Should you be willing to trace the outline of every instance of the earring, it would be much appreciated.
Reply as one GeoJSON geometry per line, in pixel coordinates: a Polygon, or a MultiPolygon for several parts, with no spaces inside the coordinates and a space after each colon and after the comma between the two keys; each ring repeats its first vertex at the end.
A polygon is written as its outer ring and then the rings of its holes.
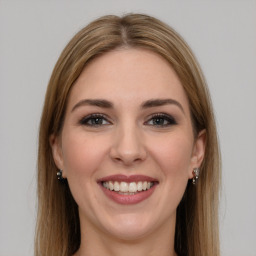
{"type": "Polygon", "coordinates": [[[192,184],[195,185],[197,184],[199,178],[200,170],[199,168],[195,168],[193,171],[194,176],[192,180],[192,184]]]}
{"type": "Polygon", "coordinates": [[[57,173],[57,179],[60,181],[64,181],[64,179],[62,175],[62,170],[59,170],[57,173]]]}

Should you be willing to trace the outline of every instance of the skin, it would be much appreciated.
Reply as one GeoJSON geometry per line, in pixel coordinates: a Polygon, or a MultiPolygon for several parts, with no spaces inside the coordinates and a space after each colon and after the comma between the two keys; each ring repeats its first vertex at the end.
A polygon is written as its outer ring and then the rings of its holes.
{"type": "Polygon", "coordinates": [[[188,101],[183,88],[176,74],[168,63],[161,57],[150,51],[138,49],[120,49],[105,54],[88,64],[77,80],[70,93],[63,128],[60,137],[52,136],[51,141],[52,149],[55,162],[59,169],[63,170],[63,176],[67,178],[72,193],[79,207],[79,211],[81,230],[81,246],[75,256],[110,255],[134,256],[145,255],[176,255],[174,248],[174,242],[176,215],[176,209],[182,197],[189,179],[193,178],[193,169],[199,167],[204,157],[205,139],[205,132],[201,132],[195,137],[193,133],[188,101]],[[131,205],[121,205],[111,200],[105,195],[97,182],[98,179],[115,174],[134,175],[138,174],[150,176],[158,180],[158,184],[150,197],[140,203],[131,205]],[[103,99],[108,101],[112,104],[111,108],[80,103],[86,99],[103,99]],[[176,102],[158,106],[142,107],[145,102],[154,99],[172,99],[176,102]],[[101,114],[105,116],[98,119],[87,119],[90,114],[101,114]],[[163,113],[169,118],[153,116],[163,113]]]}

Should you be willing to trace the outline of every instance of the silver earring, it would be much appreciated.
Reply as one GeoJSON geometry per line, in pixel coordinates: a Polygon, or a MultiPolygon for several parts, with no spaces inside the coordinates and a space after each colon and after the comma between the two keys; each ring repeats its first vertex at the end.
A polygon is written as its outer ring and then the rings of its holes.
{"type": "Polygon", "coordinates": [[[194,176],[192,180],[192,184],[195,185],[197,184],[199,177],[200,173],[200,169],[199,168],[195,168],[193,171],[194,176]]]}
{"type": "Polygon", "coordinates": [[[62,175],[62,170],[59,170],[57,173],[57,179],[60,181],[64,181],[64,179],[62,175]]]}

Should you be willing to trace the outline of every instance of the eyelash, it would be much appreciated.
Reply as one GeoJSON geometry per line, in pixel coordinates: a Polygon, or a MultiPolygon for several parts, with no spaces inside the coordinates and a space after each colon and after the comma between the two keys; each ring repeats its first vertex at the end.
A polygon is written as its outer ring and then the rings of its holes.
{"type": "Polygon", "coordinates": [[[82,125],[95,127],[99,127],[99,126],[111,124],[111,123],[105,115],[101,114],[92,114],[88,116],[82,118],[79,123],[82,125]],[[107,124],[103,124],[102,122],[105,122],[103,121],[107,121],[107,124]],[[100,119],[101,121],[101,123],[95,123],[99,121],[100,119]],[[91,121],[95,122],[93,123],[90,124],[89,122],[93,122],[91,121]],[[97,119],[98,121],[96,121],[97,119]]]}
{"type": "Polygon", "coordinates": [[[154,123],[156,124],[152,123],[154,124],[148,124],[151,126],[155,126],[160,128],[164,127],[173,126],[171,125],[176,125],[177,123],[174,117],[168,114],[161,113],[157,113],[157,114],[152,115],[149,120],[144,123],[149,123],[149,122],[154,120],[158,122],[161,120],[161,121],[165,123],[160,124],[154,123]]]}
{"type": "MultiPolygon", "coordinates": [[[[177,123],[175,119],[175,118],[168,114],[160,113],[156,113],[158,114],[153,114],[144,124],[146,125],[153,126],[161,128],[170,126],[178,124],[177,123]],[[150,122],[153,121],[153,122],[151,125],[150,122]],[[160,125],[159,123],[160,121],[160,125]]],[[[91,115],[84,117],[78,122],[82,125],[83,125],[91,127],[98,127],[106,125],[110,125],[111,123],[108,119],[108,117],[102,114],[91,114],[91,115]]]]}

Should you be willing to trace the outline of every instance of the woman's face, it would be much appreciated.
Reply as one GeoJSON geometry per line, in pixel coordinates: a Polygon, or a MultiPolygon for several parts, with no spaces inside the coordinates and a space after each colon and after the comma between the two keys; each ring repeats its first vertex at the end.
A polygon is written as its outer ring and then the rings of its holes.
{"type": "Polygon", "coordinates": [[[184,193],[188,180],[192,178],[193,169],[199,166],[203,158],[204,150],[204,133],[194,138],[188,102],[182,86],[176,74],[170,66],[163,58],[152,52],[140,49],[120,49],[106,54],[94,60],[85,68],[72,88],[69,98],[62,132],[60,136],[51,138],[54,159],[57,165],[63,172],[63,176],[67,178],[72,194],[79,207],[79,213],[82,231],[97,233],[101,232],[125,239],[136,239],[175,226],[176,214],[176,209],[184,193]]]}

